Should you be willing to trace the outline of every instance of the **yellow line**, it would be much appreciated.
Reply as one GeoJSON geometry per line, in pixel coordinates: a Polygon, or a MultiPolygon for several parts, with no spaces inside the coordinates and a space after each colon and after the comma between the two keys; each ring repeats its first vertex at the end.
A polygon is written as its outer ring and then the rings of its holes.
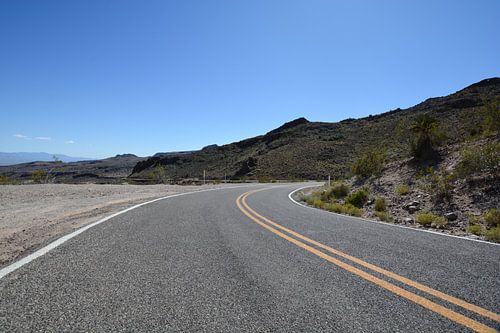
{"type": "Polygon", "coordinates": [[[245,199],[251,193],[247,192],[244,198],[241,200],[245,208],[259,218],[272,225],[290,234],[307,242],[358,264],[403,283],[422,291],[473,312],[498,322],[500,322],[500,315],[478,306],[431,288],[397,274],[379,267],[335,249],[311,239],[296,232],[280,225],[270,220],[259,214],[249,207],[245,199]]]}
{"type": "Polygon", "coordinates": [[[361,277],[366,280],[382,287],[394,293],[441,315],[473,330],[477,332],[497,332],[494,329],[435,303],[425,298],[408,291],[348,264],[343,262],[289,236],[275,229],[253,216],[248,209],[249,208],[245,201],[246,196],[255,191],[251,191],[243,194],[237,199],[236,203],[239,209],[249,218],[264,228],[299,247],[312,253],[328,261],[333,264],[361,277]]]}

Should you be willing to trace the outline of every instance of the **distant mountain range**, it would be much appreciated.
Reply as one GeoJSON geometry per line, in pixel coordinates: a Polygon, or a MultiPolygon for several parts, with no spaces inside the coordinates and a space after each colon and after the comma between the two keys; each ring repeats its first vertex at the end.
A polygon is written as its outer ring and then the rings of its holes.
{"type": "Polygon", "coordinates": [[[85,182],[104,183],[121,183],[125,181],[139,182],[149,178],[158,166],[162,167],[167,177],[177,180],[199,178],[205,173],[208,179],[251,179],[262,178],[291,179],[324,179],[328,174],[335,178],[342,178],[349,174],[352,163],[364,152],[377,147],[384,147],[392,160],[398,160],[408,155],[408,146],[403,137],[411,134],[408,127],[419,115],[426,114],[439,120],[441,132],[446,134],[447,144],[454,144],[466,141],[483,120],[481,110],[485,103],[500,97],[500,78],[490,78],[476,83],[447,96],[431,98],[410,108],[394,110],[380,114],[358,119],[346,119],[337,123],[311,122],[304,118],[295,119],[263,135],[220,146],[212,144],[195,151],[169,152],[160,152],[151,157],[139,157],[132,154],[124,154],[100,160],[96,160],[60,155],[55,156],[64,162],[81,161],[76,163],[67,163],[54,168],[53,155],[45,153],[0,153],[0,174],[19,181],[30,181],[33,170],[51,171],[56,177],[56,182],[79,183],[85,182]]]}
{"type": "Polygon", "coordinates": [[[49,161],[54,161],[54,157],[63,162],[75,162],[79,161],[92,160],[91,158],[81,157],[74,157],[61,154],[52,154],[44,152],[0,152],[0,165],[10,165],[40,161],[40,162],[49,161]]]}

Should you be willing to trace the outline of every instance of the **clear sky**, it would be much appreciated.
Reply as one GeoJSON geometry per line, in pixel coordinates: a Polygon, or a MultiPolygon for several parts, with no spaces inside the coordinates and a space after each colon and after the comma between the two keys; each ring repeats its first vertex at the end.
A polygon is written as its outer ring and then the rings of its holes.
{"type": "Polygon", "coordinates": [[[210,144],[224,144],[264,133],[302,115],[312,121],[333,121],[379,113],[399,107],[409,107],[429,97],[446,95],[487,77],[500,76],[500,1],[431,0],[423,1],[246,0],[124,1],[89,0],[81,1],[0,1],[0,151],[41,151],[88,157],[103,157],[129,152],[144,156],[155,152],[197,149],[210,144]]]}

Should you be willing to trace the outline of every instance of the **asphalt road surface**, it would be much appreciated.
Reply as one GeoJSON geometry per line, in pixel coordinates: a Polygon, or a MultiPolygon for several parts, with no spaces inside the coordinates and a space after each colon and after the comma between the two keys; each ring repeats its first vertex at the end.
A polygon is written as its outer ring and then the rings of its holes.
{"type": "Polygon", "coordinates": [[[91,228],[38,258],[3,277],[0,281],[0,332],[122,331],[167,332],[447,332],[494,331],[500,329],[500,246],[428,233],[341,216],[301,206],[291,201],[287,195],[302,184],[289,185],[257,185],[192,194],[170,198],[139,207],[91,228]]]}

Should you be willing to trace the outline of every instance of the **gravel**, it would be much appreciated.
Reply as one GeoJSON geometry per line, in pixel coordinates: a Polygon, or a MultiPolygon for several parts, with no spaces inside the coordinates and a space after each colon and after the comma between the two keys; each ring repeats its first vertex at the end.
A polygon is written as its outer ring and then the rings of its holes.
{"type": "Polygon", "coordinates": [[[88,184],[75,185],[61,184],[41,184],[39,185],[6,185],[0,186],[0,267],[4,266],[13,261],[37,249],[55,239],[74,230],[127,207],[156,198],[173,194],[225,186],[225,184],[217,185],[191,186],[165,185],[110,185],[88,184]]]}

